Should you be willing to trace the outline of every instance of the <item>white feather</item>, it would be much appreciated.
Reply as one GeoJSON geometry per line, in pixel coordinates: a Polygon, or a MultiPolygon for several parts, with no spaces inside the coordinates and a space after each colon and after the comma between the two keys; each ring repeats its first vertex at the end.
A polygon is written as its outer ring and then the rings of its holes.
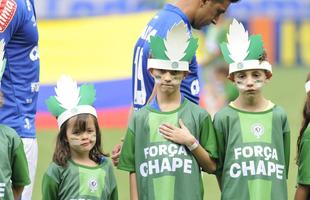
{"type": "Polygon", "coordinates": [[[170,31],[168,31],[166,38],[164,41],[166,49],[166,54],[168,58],[172,61],[178,61],[182,59],[185,55],[185,51],[188,46],[189,40],[189,36],[187,32],[187,28],[184,22],[182,20],[181,22],[173,26],[170,31]]]}
{"type": "Polygon", "coordinates": [[[56,96],[55,98],[59,101],[60,105],[61,106],[65,109],[71,109],[77,106],[79,102],[80,98],[80,89],[77,85],[77,82],[75,81],[70,77],[64,75],[63,74],[57,82],[57,87],[55,88],[56,96]]]}
{"type": "Polygon", "coordinates": [[[241,62],[246,58],[248,54],[248,50],[250,43],[248,33],[249,32],[245,30],[244,26],[235,19],[234,19],[229,29],[229,33],[227,34],[227,38],[228,42],[227,47],[230,53],[230,57],[235,63],[241,62]]]}

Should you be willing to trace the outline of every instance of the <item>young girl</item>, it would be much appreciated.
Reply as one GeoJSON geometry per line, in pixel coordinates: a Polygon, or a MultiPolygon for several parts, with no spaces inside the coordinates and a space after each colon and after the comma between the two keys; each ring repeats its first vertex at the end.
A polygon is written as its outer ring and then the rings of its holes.
{"type": "Polygon", "coordinates": [[[262,88],[270,79],[272,75],[271,65],[265,60],[266,58],[263,48],[263,43],[260,35],[253,35],[249,37],[242,24],[233,20],[227,35],[228,43],[221,44],[221,49],[225,59],[229,64],[229,79],[235,84],[239,91],[239,95],[237,99],[221,110],[215,115],[214,124],[219,144],[219,160],[217,174],[222,192],[222,200],[230,199],[247,200],[259,199],[270,200],[287,199],[287,185],[286,181],[288,173],[290,149],[290,133],[286,113],[280,106],[276,105],[262,95],[262,88]]]}
{"type": "Polygon", "coordinates": [[[309,72],[305,85],[307,97],[304,105],[303,112],[303,120],[298,139],[297,144],[298,154],[297,158],[298,170],[297,184],[298,183],[297,189],[295,195],[295,200],[309,200],[310,198],[310,129],[309,125],[310,119],[310,74],[309,72]]]}
{"type": "Polygon", "coordinates": [[[214,172],[216,168],[215,163],[212,158],[217,158],[217,144],[215,138],[215,134],[210,116],[207,112],[182,96],[180,90],[181,83],[189,70],[189,62],[192,58],[197,47],[197,41],[189,37],[184,23],[180,22],[174,26],[167,34],[166,40],[156,36],[151,38],[151,46],[153,58],[148,60],[148,69],[156,83],[156,95],[150,103],[140,110],[135,112],[130,122],[122,149],[118,168],[129,172],[131,196],[131,200],[171,200],[175,199],[180,200],[187,200],[192,199],[199,200],[203,200],[203,189],[201,177],[201,169],[200,164],[205,171],[214,172]],[[159,131],[163,125],[167,123],[183,127],[185,123],[192,134],[184,145],[178,145],[167,140],[163,136],[159,131]]]}
{"type": "Polygon", "coordinates": [[[97,119],[96,109],[91,106],[95,99],[95,90],[93,85],[82,85],[79,89],[76,83],[70,77],[62,76],[57,83],[57,88],[55,89],[57,96],[51,96],[47,101],[48,109],[57,119],[60,130],[57,138],[55,151],[53,156],[53,160],[44,176],[42,186],[42,199],[47,200],[87,199],[100,200],[114,200],[118,198],[116,183],[111,163],[101,151],[101,136],[97,119]]]}

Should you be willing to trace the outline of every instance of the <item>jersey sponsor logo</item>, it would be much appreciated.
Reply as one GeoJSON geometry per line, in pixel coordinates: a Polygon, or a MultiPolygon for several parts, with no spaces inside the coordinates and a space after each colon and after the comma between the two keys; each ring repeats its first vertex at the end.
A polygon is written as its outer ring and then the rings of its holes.
{"type": "Polygon", "coordinates": [[[251,128],[251,132],[258,138],[260,138],[264,133],[264,129],[263,125],[259,123],[256,123],[252,125],[251,128]]]}
{"type": "Polygon", "coordinates": [[[1,1],[0,10],[0,32],[4,32],[13,18],[17,8],[17,5],[15,1],[13,0],[3,0],[1,1]]]}
{"type": "Polygon", "coordinates": [[[25,118],[24,121],[25,122],[24,127],[25,129],[30,130],[32,126],[30,123],[30,120],[27,118],[25,118]]]}
{"type": "Polygon", "coordinates": [[[198,95],[200,91],[200,88],[198,79],[197,79],[193,81],[192,80],[191,87],[191,91],[192,95],[198,95]]]}
{"type": "Polygon", "coordinates": [[[3,192],[5,192],[5,188],[6,184],[4,183],[0,183],[0,198],[3,198],[5,193],[3,192]]]}
{"type": "Polygon", "coordinates": [[[247,146],[234,148],[234,156],[235,162],[232,163],[229,170],[230,177],[235,178],[250,176],[266,176],[270,177],[272,176],[280,180],[283,180],[284,169],[284,165],[279,162],[278,156],[277,149],[266,146],[256,145],[254,146],[247,146]]]}
{"type": "Polygon", "coordinates": [[[31,92],[39,92],[39,88],[40,86],[39,82],[32,82],[31,85],[31,92]]]}
{"type": "Polygon", "coordinates": [[[39,53],[38,46],[35,46],[31,51],[29,55],[29,58],[33,61],[35,61],[39,59],[39,53]]]}
{"type": "Polygon", "coordinates": [[[98,184],[97,179],[93,178],[92,178],[88,181],[88,185],[91,192],[95,192],[98,188],[98,184]]]}
{"type": "Polygon", "coordinates": [[[184,146],[173,144],[158,144],[160,145],[155,145],[145,148],[144,149],[144,153],[146,161],[140,164],[139,169],[141,176],[146,177],[151,175],[164,173],[168,172],[172,172],[181,171],[186,174],[192,174],[192,160],[186,158],[188,154],[184,146]]]}

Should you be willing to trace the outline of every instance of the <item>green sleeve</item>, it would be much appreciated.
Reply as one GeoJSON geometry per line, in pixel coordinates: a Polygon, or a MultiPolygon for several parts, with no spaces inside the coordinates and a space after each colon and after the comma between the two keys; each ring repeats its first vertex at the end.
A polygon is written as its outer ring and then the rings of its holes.
{"type": "Polygon", "coordinates": [[[307,139],[302,141],[300,149],[299,161],[298,168],[298,184],[310,185],[310,147],[310,139],[307,139]]]}
{"type": "Polygon", "coordinates": [[[135,170],[135,138],[134,133],[130,130],[132,129],[128,129],[126,134],[124,142],[122,147],[119,164],[118,165],[118,169],[124,170],[130,172],[134,172],[135,170]]]}
{"type": "Polygon", "coordinates": [[[28,165],[22,142],[20,140],[19,144],[15,150],[14,149],[12,160],[12,178],[11,176],[12,184],[15,186],[24,186],[30,184],[31,180],[30,182],[29,174],[28,165]]]}
{"type": "Polygon", "coordinates": [[[218,157],[218,146],[217,144],[215,132],[210,115],[206,116],[208,117],[205,117],[201,124],[200,133],[200,143],[204,149],[206,149],[212,158],[217,159],[218,157]]]}
{"type": "Polygon", "coordinates": [[[218,178],[221,178],[223,168],[225,157],[225,148],[226,148],[224,130],[223,125],[221,121],[221,118],[216,114],[213,122],[216,134],[216,138],[218,147],[218,154],[217,167],[216,174],[218,178]]]}
{"type": "Polygon", "coordinates": [[[46,173],[45,173],[43,178],[42,185],[42,200],[56,200],[58,195],[58,183],[51,177],[46,173]]]}

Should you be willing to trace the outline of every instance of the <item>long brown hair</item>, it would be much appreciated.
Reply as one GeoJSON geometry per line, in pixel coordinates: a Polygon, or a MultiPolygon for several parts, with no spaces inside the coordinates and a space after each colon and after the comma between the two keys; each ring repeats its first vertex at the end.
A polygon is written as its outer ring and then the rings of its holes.
{"type": "MultiPolygon", "coordinates": [[[[96,142],[94,146],[90,151],[89,154],[89,158],[95,162],[99,164],[100,163],[103,156],[109,156],[109,155],[102,152],[101,141],[101,134],[98,123],[97,118],[90,114],[78,114],[74,125],[78,131],[82,131],[80,132],[86,131],[87,124],[87,120],[90,116],[94,122],[95,126],[96,134],[96,142]]],[[[60,127],[60,131],[57,137],[56,144],[56,146],[53,157],[53,161],[57,164],[61,166],[66,167],[67,165],[67,161],[71,158],[71,154],[69,145],[66,133],[67,131],[68,121],[70,120],[68,120],[60,127]]]]}
{"type": "MultiPolygon", "coordinates": [[[[297,142],[297,163],[298,165],[299,161],[300,145],[302,137],[302,136],[308,125],[310,121],[310,93],[309,91],[306,95],[306,99],[304,104],[303,111],[302,113],[303,117],[299,134],[297,142]]],[[[310,72],[307,77],[306,82],[310,81],[310,72]]]]}

